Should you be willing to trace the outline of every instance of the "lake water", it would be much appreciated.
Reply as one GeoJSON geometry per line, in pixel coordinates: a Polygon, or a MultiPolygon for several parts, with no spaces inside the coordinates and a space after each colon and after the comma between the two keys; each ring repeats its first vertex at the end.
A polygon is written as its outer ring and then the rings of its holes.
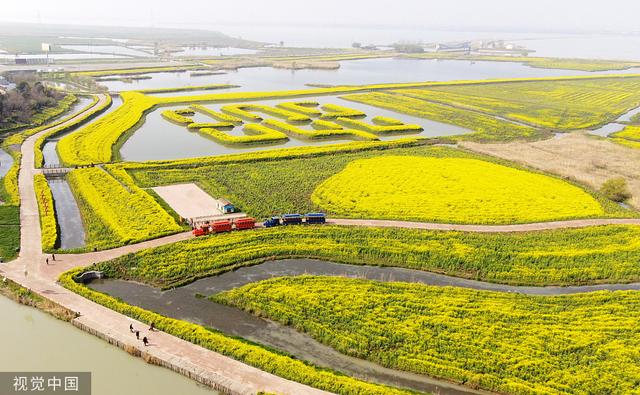
{"type": "Polygon", "coordinates": [[[184,377],[167,369],[148,364],[139,358],[133,358],[128,354],[104,341],[36,309],[18,304],[0,295],[0,311],[2,315],[2,325],[0,325],[0,346],[2,353],[0,359],[0,371],[88,371],[92,372],[92,395],[130,394],[145,395],[187,394],[192,395],[214,395],[218,392],[207,389],[184,377]]]}
{"type": "Polygon", "coordinates": [[[640,60],[640,35],[600,35],[594,34],[586,35],[575,35],[533,39],[516,41],[516,43],[535,50],[536,52],[530,56],[598,59],[640,60]]]}
{"type": "Polygon", "coordinates": [[[113,45],[60,45],[61,48],[64,49],[76,51],[93,54],[98,54],[119,55],[137,57],[152,57],[154,53],[151,53],[123,46],[113,45]]]}
{"type": "Polygon", "coordinates": [[[227,47],[182,47],[182,50],[179,52],[173,52],[171,56],[188,57],[222,56],[247,55],[256,54],[259,51],[241,48],[227,47]]]}
{"type": "MultiPolygon", "coordinates": [[[[240,86],[239,91],[268,91],[302,89],[307,88],[307,84],[354,85],[401,82],[443,81],[458,80],[475,80],[505,78],[525,78],[599,74],[577,71],[533,68],[522,64],[509,62],[476,62],[468,61],[403,59],[385,58],[348,61],[341,62],[341,68],[337,70],[297,70],[275,69],[268,67],[244,68],[221,75],[190,77],[190,72],[174,73],[158,73],[148,74],[153,78],[126,83],[121,81],[106,81],[100,83],[112,91],[150,89],[217,84],[231,84],[240,86]]],[[[624,71],[626,73],[639,73],[640,69],[624,71]]],[[[169,96],[175,96],[181,94],[173,92],[169,96]]]]}
{"type": "Polygon", "coordinates": [[[286,46],[303,47],[320,47],[349,48],[355,41],[364,44],[388,45],[399,42],[408,42],[439,43],[476,40],[503,40],[516,43],[536,52],[531,55],[540,56],[609,59],[640,60],[640,35],[602,34],[529,33],[501,31],[496,32],[486,31],[470,31],[432,30],[418,27],[410,28],[391,26],[333,26],[299,25],[294,26],[282,25],[277,26],[256,24],[248,25],[222,25],[216,24],[215,28],[228,34],[262,42],[278,43],[283,40],[286,46]]]}
{"type": "MultiPolygon", "coordinates": [[[[290,137],[289,141],[273,145],[225,146],[195,131],[190,131],[184,126],[178,125],[168,121],[162,117],[161,112],[167,109],[181,109],[189,106],[162,107],[147,115],[145,123],[125,142],[120,151],[121,158],[126,161],[167,160],[229,154],[271,149],[301,146],[334,144],[351,140],[338,139],[322,140],[314,140],[298,139],[290,137]]],[[[407,124],[418,124],[424,127],[424,132],[414,134],[381,136],[382,140],[396,139],[405,136],[428,137],[457,135],[469,133],[469,130],[456,126],[432,121],[425,119],[397,113],[363,104],[346,101],[336,96],[324,96],[302,99],[318,101],[321,105],[330,103],[337,104],[360,110],[367,114],[367,118],[361,118],[365,122],[372,123],[371,118],[378,116],[392,117],[400,120],[407,124]]],[[[204,115],[197,113],[193,118],[195,122],[213,122],[216,121],[204,115]]],[[[265,100],[258,103],[274,106],[286,100],[265,100]]],[[[228,133],[234,135],[244,135],[241,125],[228,133]]],[[[207,104],[206,107],[219,111],[222,104],[207,104]]],[[[276,118],[265,114],[265,119],[276,118]]],[[[310,126],[297,126],[311,130],[310,126]]]]}

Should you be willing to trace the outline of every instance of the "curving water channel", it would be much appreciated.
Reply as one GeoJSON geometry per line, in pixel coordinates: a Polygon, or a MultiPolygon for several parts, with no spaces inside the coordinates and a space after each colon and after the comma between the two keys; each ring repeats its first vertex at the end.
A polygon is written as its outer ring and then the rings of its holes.
{"type": "Polygon", "coordinates": [[[0,149],[0,179],[2,179],[7,173],[13,165],[14,161],[12,156],[8,153],[2,149],[0,149]]]}
{"type": "MultiPolygon", "coordinates": [[[[47,180],[53,197],[60,241],[59,242],[59,248],[63,250],[69,250],[79,248],[85,246],[85,231],[80,211],[78,207],[77,202],[66,179],[47,180]]],[[[70,133],[74,132],[78,128],[74,128],[64,133],[46,140],[42,148],[45,167],[55,167],[61,165],[61,161],[57,152],[57,144],[60,139],[70,133]]],[[[113,103],[110,108],[106,110],[95,119],[98,119],[112,112],[122,104],[122,100],[118,97],[113,97],[113,103]]],[[[81,108],[89,104],[90,99],[85,99],[82,106],[73,111],[77,111],[81,108]]]]}
{"type": "Polygon", "coordinates": [[[612,122],[594,130],[590,130],[589,133],[603,137],[607,137],[612,134],[623,130],[635,115],[640,114],[640,107],[638,107],[620,116],[619,118],[612,122]]]}
{"type": "Polygon", "coordinates": [[[195,294],[210,295],[240,287],[244,285],[275,277],[303,275],[346,276],[381,281],[396,281],[438,286],[453,286],[479,290],[522,293],[533,295],[557,295],[588,292],[602,290],[640,290],[640,283],[630,284],[563,287],[533,287],[504,285],[465,279],[411,269],[352,265],[307,259],[288,259],[268,262],[259,265],[242,268],[213,277],[202,279],[183,287],[167,291],[163,291],[143,284],[109,279],[91,282],[90,287],[119,298],[131,304],[175,318],[215,328],[229,335],[237,336],[284,351],[298,358],[357,377],[390,385],[444,394],[477,393],[470,389],[416,374],[386,368],[371,362],[347,356],[318,342],[309,336],[294,329],[269,320],[256,317],[239,309],[196,297],[195,294]]]}

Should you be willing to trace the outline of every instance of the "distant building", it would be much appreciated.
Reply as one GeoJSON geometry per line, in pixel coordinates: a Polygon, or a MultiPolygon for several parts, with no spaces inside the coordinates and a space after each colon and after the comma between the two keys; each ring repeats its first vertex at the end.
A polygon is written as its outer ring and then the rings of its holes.
{"type": "Polygon", "coordinates": [[[230,214],[235,212],[235,208],[233,204],[227,200],[221,198],[217,200],[217,208],[221,213],[226,214],[230,214]]]}
{"type": "Polygon", "coordinates": [[[4,76],[0,76],[0,92],[3,94],[10,90],[14,89],[16,85],[15,84],[8,81],[4,76]]]}
{"type": "Polygon", "coordinates": [[[436,52],[471,52],[471,42],[463,42],[461,43],[438,43],[436,46],[436,52]]]}

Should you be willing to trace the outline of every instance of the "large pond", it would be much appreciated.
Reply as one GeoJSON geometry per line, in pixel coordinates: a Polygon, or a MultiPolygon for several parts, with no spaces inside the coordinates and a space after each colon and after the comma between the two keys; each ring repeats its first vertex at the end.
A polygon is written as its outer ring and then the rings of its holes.
{"type": "MultiPolygon", "coordinates": [[[[190,77],[191,72],[173,73],[158,73],[148,74],[152,79],[136,80],[131,82],[107,81],[100,83],[113,91],[166,88],[215,84],[230,84],[242,86],[235,90],[247,91],[269,91],[299,89],[307,88],[306,84],[351,85],[399,82],[474,80],[504,78],[524,78],[575,75],[598,74],[578,71],[534,68],[519,63],[507,62],[498,62],[446,60],[432,60],[385,58],[348,61],[341,62],[340,70],[297,70],[275,69],[268,67],[244,68],[221,75],[190,77]]],[[[639,73],[637,69],[624,71],[628,73],[639,73]]]]}
{"type": "Polygon", "coordinates": [[[472,391],[432,380],[427,377],[385,368],[369,362],[346,356],[316,341],[307,335],[272,321],[256,317],[234,307],[218,304],[202,298],[196,298],[197,294],[209,296],[255,282],[275,277],[305,275],[343,276],[383,281],[398,281],[437,286],[452,286],[489,291],[514,292],[535,295],[555,295],[606,290],[640,290],[640,283],[630,284],[565,287],[522,287],[496,284],[464,279],[411,269],[349,265],[309,259],[290,259],[267,262],[259,265],[241,268],[218,276],[202,279],[183,287],[167,291],[163,291],[142,284],[117,280],[104,280],[91,282],[90,287],[122,299],[131,304],[179,319],[215,328],[229,335],[238,336],[287,352],[299,358],[349,374],[396,386],[405,386],[419,390],[445,394],[458,394],[472,391]]]}
{"type": "Polygon", "coordinates": [[[0,312],[2,312],[2,323],[0,327],[0,346],[2,353],[0,359],[0,371],[20,371],[31,372],[44,371],[81,372],[88,371],[92,372],[92,394],[97,395],[130,394],[174,394],[209,395],[217,393],[167,369],[148,364],[139,358],[133,358],[125,352],[64,322],[58,320],[36,309],[18,304],[0,295],[0,312]]]}
{"type": "Polygon", "coordinates": [[[100,54],[117,55],[137,57],[152,57],[153,53],[148,52],[125,46],[113,45],[59,45],[63,49],[92,54],[100,54]]]}
{"type": "MultiPolygon", "coordinates": [[[[325,140],[310,140],[298,139],[290,137],[289,141],[275,145],[225,146],[197,132],[191,132],[184,126],[177,125],[164,119],[161,114],[162,110],[183,108],[187,106],[163,107],[147,115],[145,123],[124,143],[120,150],[121,159],[128,161],[167,160],[229,154],[262,150],[300,146],[332,144],[349,141],[337,139],[325,140]]],[[[407,135],[425,137],[446,136],[466,134],[469,130],[456,126],[432,121],[398,113],[363,104],[347,101],[335,96],[312,97],[321,104],[333,103],[360,110],[368,115],[361,120],[371,124],[371,118],[378,116],[392,117],[401,120],[407,124],[418,124],[424,127],[423,133],[407,135]]],[[[196,114],[193,118],[195,122],[211,122],[215,120],[201,114],[196,114]]],[[[272,106],[285,100],[266,100],[259,103],[272,106]]],[[[241,126],[227,133],[234,135],[243,135],[241,126]]],[[[206,106],[219,112],[221,104],[211,105],[206,106]]],[[[395,135],[382,137],[380,139],[396,139],[404,136],[395,135]]],[[[305,129],[311,129],[311,126],[301,126],[305,129]]]]}
{"type": "Polygon", "coordinates": [[[248,49],[239,48],[231,47],[182,47],[181,51],[172,53],[172,56],[187,57],[197,57],[220,56],[247,55],[256,54],[259,51],[248,49]]]}

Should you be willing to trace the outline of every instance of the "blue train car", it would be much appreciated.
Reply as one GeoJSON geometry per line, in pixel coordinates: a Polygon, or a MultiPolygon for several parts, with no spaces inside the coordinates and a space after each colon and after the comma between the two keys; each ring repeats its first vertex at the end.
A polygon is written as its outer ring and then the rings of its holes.
{"type": "Polygon", "coordinates": [[[298,225],[303,223],[303,220],[304,216],[300,214],[286,214],[282,216],[282,224],[285,225],[298,225]]]}
{"type": "Polygon", "coordinates": [[[322,213],[307,213],[305,216],[305,223],[308,224],[322,224],[326,223],[326,214],[322,213]]]}

